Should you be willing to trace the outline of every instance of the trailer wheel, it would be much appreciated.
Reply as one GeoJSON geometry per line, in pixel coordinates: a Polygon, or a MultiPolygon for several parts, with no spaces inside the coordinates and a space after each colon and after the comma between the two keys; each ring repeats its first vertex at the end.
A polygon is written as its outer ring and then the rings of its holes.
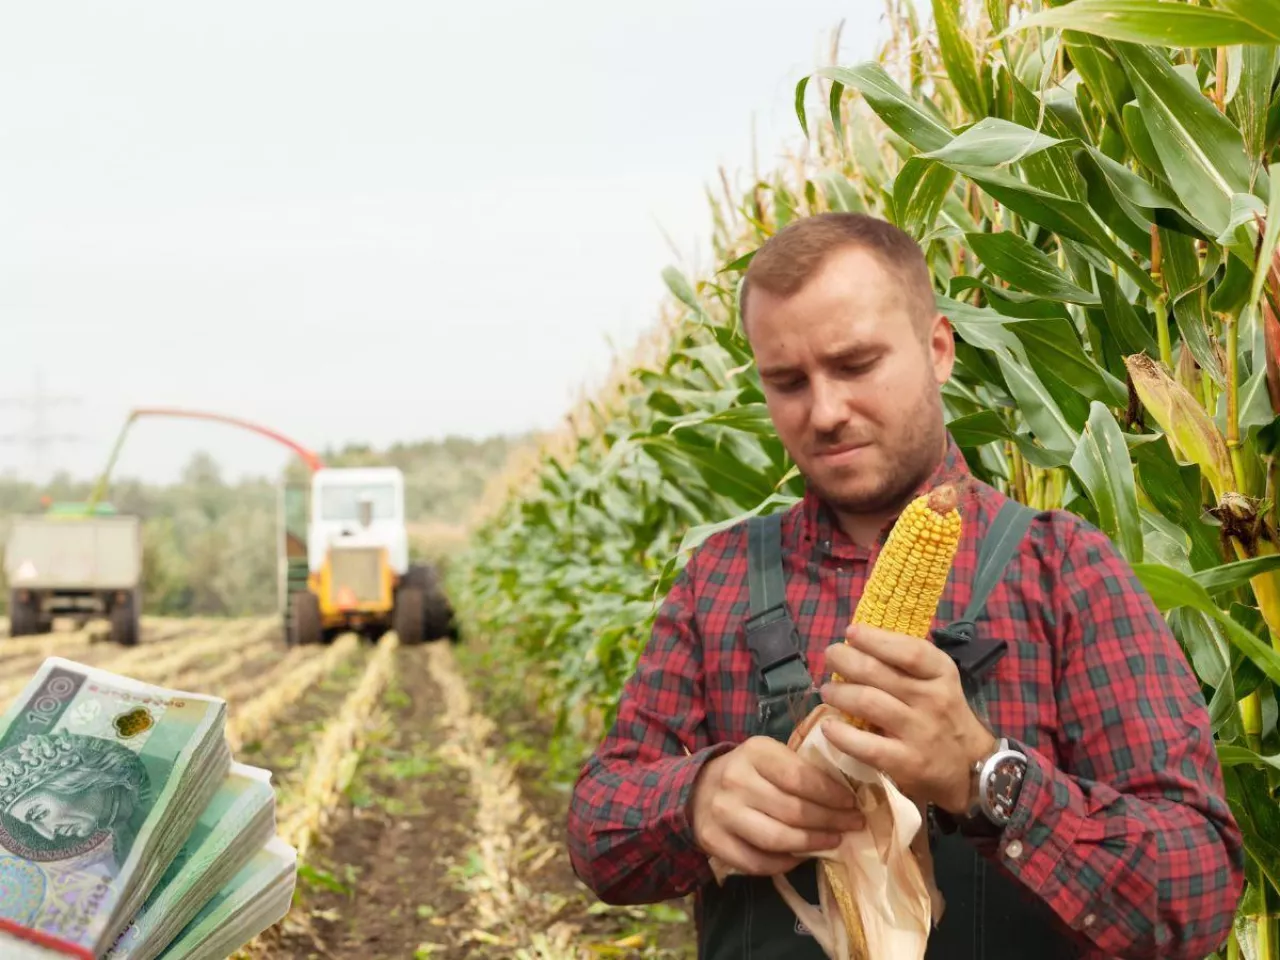
{"type": "Polygon", "coordinates": [[[424,599],[423,592],[419,587],[407,585],[402,587],[397,591],[393,616],[393,626],[402,644],[419,644],[425,639],[424,626],[424,599]]]}
{"type": "Polygon", "coordinates": [[[11,637],[17,637],[33,635],[40,632],[39,613],[33,598],[26,600],[22,599],[18,591],[14,589],[10,595],[9,616],[10,626],[9,633],[11,637]]]}
{"type": "Polygon", "coordinates": [[[291,645],[320,644],[324,639],[318,598],[308,590],[294,593],[290,598],[291,610],[291,645]]]}
{"type": "Polygon", "coordinates": [[[129,594],[126,599],[113,606],[110,612],[111,634],[112,641],[122,646],[135,646],[139,639],[139,621],[140,617],[135,594],[129,594]]]}

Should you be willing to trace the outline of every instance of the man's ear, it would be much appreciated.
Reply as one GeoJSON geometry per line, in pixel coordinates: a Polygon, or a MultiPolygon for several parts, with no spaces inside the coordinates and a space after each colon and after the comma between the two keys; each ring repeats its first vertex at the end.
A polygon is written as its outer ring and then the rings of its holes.
{"type": "Polygon", "coordinates": [[[946,383],[950,378],[955,364],[955,343],[953,326],[945,315],[940,312],[935,314],[931,322],[928,346],[930,356],[934,369],[936,382],[940,385],[946,383]]]}

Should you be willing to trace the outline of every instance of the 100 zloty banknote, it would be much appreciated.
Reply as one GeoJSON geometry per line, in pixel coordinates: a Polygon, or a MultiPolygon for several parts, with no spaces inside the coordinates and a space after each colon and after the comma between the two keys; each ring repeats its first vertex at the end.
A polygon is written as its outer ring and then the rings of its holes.
{"type": "Polygon", "coordinates": [[[224,778],[230,762],[223,734],[225,702],[216,698],[166,690],[59,658],[48,658],[0,720],[0,952],[7,960],[56,953],[93,960],[108,948],[168,865],[201,811],[224,778]]]}

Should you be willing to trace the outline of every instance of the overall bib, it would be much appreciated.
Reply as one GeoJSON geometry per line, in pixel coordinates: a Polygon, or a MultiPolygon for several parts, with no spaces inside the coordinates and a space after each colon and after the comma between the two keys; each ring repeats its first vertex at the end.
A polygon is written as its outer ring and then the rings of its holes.
{"type": "MultiPolygon", "coordinates": [[[[987,862],[961,834],[940,831],[931,807],[928,827],[937,883],[947,904],[941,922],[930,937],[926,960],[1069,960],[1083,953],[1051,910],[987,862]]],[[[797,723],[822,701],[806,667],[802,645],[785,603],[785,585],[781,559],[780,514],[751,518],[749,529],[749,614],[745,636],[757,665],[758,710],[748,727],[747,735],[767,735],[785,743],[797,723]]],[[[720,886],[711,882],[703,892],[700,914],[699,960],[826,960],[826,955],[781,898],[769,877],[731,876],[720,886]]],[[[934,632],[935,641],[957,661],[971,703],[981,711],[979,692],[985,675],[1004,652],[1005,643],[975,638],[975,623],[989,592],[998,583],[1035,511],[1008,499],[995,519],[981,547],[971,600],[962,619],[934,632]]],[[[786,875],[800,896],[816,906],[818,898],[817,860],[808,860],[786,875]]]]}

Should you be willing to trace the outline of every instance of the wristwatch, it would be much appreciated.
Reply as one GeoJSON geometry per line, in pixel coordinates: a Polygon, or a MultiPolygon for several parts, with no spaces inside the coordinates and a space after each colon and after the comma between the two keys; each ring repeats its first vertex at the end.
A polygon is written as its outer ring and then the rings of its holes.
{"type": "Polygon", "coordinates": [[[966,812],[954,820],[961,833],[980,835],[995,835],[1007,825],[1014,812],[1027,766],[1027,756],[1011,746],[1007,738],[1000,738],[994,751],[974,763],[971,768],[971,784],[969,800],[966,812]]]}

